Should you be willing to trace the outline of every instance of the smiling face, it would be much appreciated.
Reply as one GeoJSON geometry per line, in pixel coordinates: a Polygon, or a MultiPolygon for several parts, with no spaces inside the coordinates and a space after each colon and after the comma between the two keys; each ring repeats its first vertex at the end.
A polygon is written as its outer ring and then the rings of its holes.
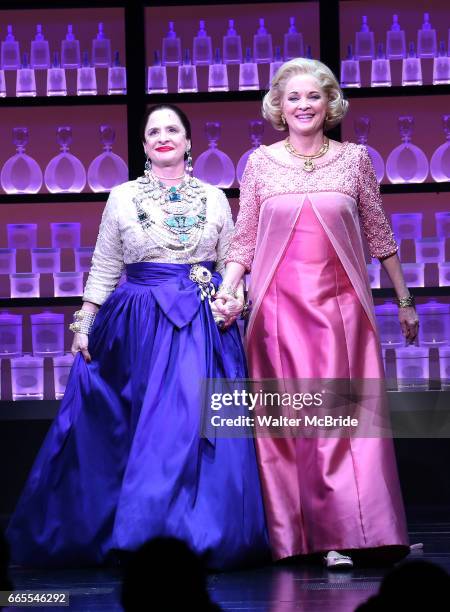
{"type": "Polygon", "coordinates": [[[190,145],[189,141],[186,137],[186,132],[177,114],[173,110],[163,108],[155,111],[149,116],[145,129],[145,137],[144,150],[152,162],[152,166],[157,168],[172,167],[184,167],[184,156],[190,145]]]}
{"type": "Polygon", "coordinates": [[[313,135],[319,132],[323,132],[323,128],[328,106],[328,99],[326,94],[315,77],[309,74],[297,74],[290,78],[286,83],[281,102],[281,108],[287,124],[290,133],[294,133],[300,136],[313,135]]]}

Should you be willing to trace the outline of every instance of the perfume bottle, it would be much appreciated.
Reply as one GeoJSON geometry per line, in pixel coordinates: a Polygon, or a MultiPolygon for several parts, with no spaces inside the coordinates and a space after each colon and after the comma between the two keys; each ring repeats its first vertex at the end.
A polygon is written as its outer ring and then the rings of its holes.
{"type": "Polygon", "coordinates": [[[434,58],[433,63],[433,84],[450,84],[450,58],[447,54],[445,48],[445,44],[443,40],[440,43],[438,55],[434,58]]]}
{"type": "Polygon", "coordinates": [[[92,60],[93,66],[98,67],[111,67],[111,46],[110,39],[104,37],[103,24],[101,21],[98,25],[98,32],[96,38],[92,40],[92,60]]]}
{"type": "Polygon", "coordinates": [[[409,48],[408,57],[404,58],[402,64],[402,86],[415,85],[422,85],[423,82],[422,78],[422,74],[421,59],[417,57],[415,52],[414,43],[410,42],[409,48]]]}
{"type": "Polygon", "coordinates": [[[29,137],[28,128],[24,127],[15,127],[13,130],[13,142],[16,146],[16,154],[8,159],[1,170],[0,181],[1,185],[5,192],[9,194],[18,193],[37,193],[40,189],[42,185],[42,172],[37,162],[31,157],[25,153],[25,148],[28,142],[29,137]]]}
{"type": "Polygon", "coordinates": [[[180,38],[178,38],[174,29],[174,22],[170,21],[169,24],[169,30],[167,34],[163,39],[162,52],[162,64],[165,66],[180,66],[182,62],[181,61],[181,43],[180,38]]]}
{"type": "Polygon", "coordinates": [[[377,58],[372,60],[371,73],[371,87],[388,86],[392,86],[390,60],[386,58],[383,48],[383,44],[379,42],[377,54],[377,58]]]}
{"type": "Polygon", "coordinates": [[[1,67],[5,70],[15,70],[19,69],[20,65],[20,57],[19,42],[15,40],[12,29],[12,25],[7,25],[7,35],[5,39],[1,44],[1,67]]]}
{"type": "Polygon", "coordinates": [[[261,144],[264,131],[264,126],[263,121],[259,120],[253,120],[249,122],[249,133],[252,145],[250,149],[245,152],[240,158],[237,165],[236,172],[236,177],[239,183],[240,184],[245,167],[247,163],[248,158],[254,150],[255,151],[261,144]]]}
{"type": "Polygon", "coordinates": [[[283,60],[281,56],[281,51],[279,46],[278,45],[275,49],[275,55],[272,62],[270,63],[269,78],[269,88],[271,82],[279,68],[284,64],[283,60]]]}
{"type": "Polygon", "coordinates": [[[148,67],[147,89],[147,93],[168,93],[167,75],[167,71],[166,66],[162,66],[158,50],[154,50],[154,58],[153,65],[148,67]]]}
{"type": "Polygon", "coordinates": [[[86,50],[83,54],[83,65],[77,69],[77,95],[97,95],[97,84],[95,68],[89,63],[89,58],[88,53],[86,50]]]}
{"type": "Polygon", "coordinates": [[[6,97],[6,87],[5,74],[3,69],[0,69],[0,97],[6,97]]]}
{"type": "Polygon", "coordinates": [[[398,15],[394,14],[393,17],[393,22],[389,31],[387,31],[386,38],[386,55],[388,59],[402,59],[406,57],[406,45],[405,32],[401,28],[398,22],[398,15]]]}
{"type": "Polygon", "coordinates": [[[229,91],[228,74],[227,65],[222,62],[220,54],[220,49],[216,48],[214,64],[209,65],[208,91],[229,91]]]}
{"type": "Polygon", "coordinates": [[[114,55],[114,61],[113,65],[108,67],[108,95],[112,95],[116,94],[125,95],[127,92],[127,81],[126,68],[120,65],[119,53],[117,50],[114,55]]]}
{"type": "Polygon", "coordinates": [[[47,74],[47,96],[67,96],[67,90],[65,70],[60,66],[59,56],[58,51],[54,53],[53,63],[52,67],[48,69],[47,74]]]}
{"type": "Polygon", "coordinates": [[[424,21],[422,27],[417,34],[417,53],[418,57],[427,58],[432,58],[436,56],[437,52],[437,41],[436,30],[432,28],[429,18],[429,13],[424,13],[424,21]]]}
{"type": "Polygon", "coordinates": [[[445,135],[446,141],[435,150],[431,159],[430,166],[431,174],[435,182],[446,182],[450,181],[450,115],[442,115],[442,123],[445,135]]]}
{"type": "Polygon", "coordinates": [[[265,26],[264,18],[259,18],[259,27],[256,34],[253,37],[253,55],[255,63],[270,63],[273,57],[272,38],[271,34],[269,34],[265,26]]]}
{"type": "Polygon", "coordinates": [[[384,177],[385,169],[383,158],[377,150],[367,144],[368,140],[368,136],[370,129],[370,118],[366,116],[360,116],[354,120],[354,129],[357,139],[358,144],[361,144],[365,146],[370,157],[373,165],[378,182],[380,183],[384,177]]]}
{"type": "Polygon", "coordinates": [[[429,167],[427,158],[422,150],[411,142],[411,140],[414,124],[414,118],[411,116],[400,116],[398,119],[399,130],[401,134],[402,144],[398,146],[389,154],[386,165],[386,173],[391,183],[420,183],[424,182],[428,174],[429,167]]]}
{"type": "Polygon", "coordinates": [[[30,64],[33,69],[48,69],[50,66],[50,54],[49,43],[44,37],[42,33],[42,26],[37,24],[35,39],[31,43],[31,47],[30,64]]]}
{"type": "Polygon", "coordinates": [[[185,55],[184,60],[182,65],[178,67],[178,92],[198,92],[197,79],[196,66],[191,64],[189,49],[185,49],[185,55]]]}
{"type": "Polygon", "coordinates": [[[79,41],[75,38],[72,27],[69,23],[65,40],[62,40],[61,45],[61,64],[64,69],[70,69],[77,68],[81,65],[80,56],[80,46],[79,41]]]}
{"type": "Polygon", "coordinates": [[[100,125],[100,137],[103,147],[103,152],[94,159],[89,166],[87,175],[90,188],[95,192],[110,191],[114,186],[128,181],[128,169],[127,165],[121,157],[112,152],[112,146],[115,140],[115,133],[114,128],[110,125],[100,125]]]}
{"type": "Polygon", "coordinates": [[[241,36],[237,34],[237,33],[234,27],[234,20],[230,19],[228,22],[228,29],[227,33],[223,38],[223,60],[225,64],[240,64],[242,61],[242,49],[241,36]]]}
{"type": "Polygon", "coordinates": [[[359,60],[355,59],[353,52],[352,46],[350,43],[347,48],[347,58],[341,61],[341,87],[357,87],[357,88],[361,87],[361,83],[360,70],[359,60]]]}
{"type": "Polygon", "coordinates": [[[233,184],[235,176],[235,171],[233,163],[229,156],[217,148],[217,143],[220,137],[221,131],[221,124],[218,122],[207,122],[205,125],[205,131],[208,141],[208,149],[199,156],[196,161],[194,167],[194,176],[210,184],[221,188],[225,188],[229,187],[233,184]]]}
{"type": "Polygon", "coordinates": [[[60,146],[60,153],[51,159],[45,170],[44,177],[45,185],[50,193],[78,193],[82,191],[86,183],[86,174],[84,166],[79,159],[69,152],[69,148],[72,141],[72,128],[68,126],[57,127],[57,141],[60,146]]]}
{"type": "Polygon", "coordinates": [[[286,61],[296,58],[304,56],[304,49],[303,34],[297,31],[295,24],[295,17],[290,17],[290,26],[288,32],[284,36],[284,56],[286,61]]]}
{"type": "Polygon", "coordinates": [[[210,65],[212,62],[212,48],[211,37],[207,35],[205,27],[205,21],[200,20],[198,33],[193,40],[193,65],[210,65]]]}
{"type": "Polygon", "coordinates": [[[259,82],[258,69],[257,64],[253,62],[251,55],[251,49],[247,46],[245,58],[244,62],[240,64],[239,73],[239,90],[260,90],[259,82]]]}
{"type": "Polygon", "coordinates": [[[36,85],[35,74],[34,69],[29,66],[28,59],[28,53],[23,53],[23,59],[21,68],[17,70],[16,77],[16,97],[36,97],[36,85]]]}
{"type": "Polygon", "coordinates": [[[366,16],[362,16],[362,21],[361,30],[358,32],[356,32],[355,39],[355,57],[359,60],[372,60],[375,56],[375,50],[374,33],[370,31],[366,16]]]}

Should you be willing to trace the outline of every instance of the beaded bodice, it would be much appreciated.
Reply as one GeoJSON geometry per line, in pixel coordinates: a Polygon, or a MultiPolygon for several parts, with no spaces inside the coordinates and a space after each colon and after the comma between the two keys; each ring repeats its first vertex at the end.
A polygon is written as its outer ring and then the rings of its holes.
{"type": "MultiPolygon", "coordinates": [[[[286,163],[277,159],[269,147],[260,146],[249,158],[241,183],[240,210],[232,243],[226,259],[244,264],[247,269],[251,268],[256,241],[260,206],[267,199],[286,194],[299,194],[332,192],[338,194],[344,194],[354,199],[357,205],[362,229],[373,257],[385,257],[395,252],[397,248],[391,229],[383,210],[379,188],[369,156],[364,146],[346,142],[329,160],[317,166],[312,173],[300,170],[298,162],[286,163]]],[[[338,215],[339,207],[335,207],[338,215]]]]}
{"type": "Polygon", "coordinates": [[[125,264],[148,261],[163,263],[197,263],[203,261],[215,261],[218,272],[223,270],[225,257],[233,232],[233,224],[230,207],[224,193],[219,189],[197,180],[199,197],[186,198],[185,202],[162,202],[159,197],[152,198],[152,190],[145,192],[145,184],[139,179],[115,187],[111,192],[104,210],[88,279],[82,299],[101,305],[117,285],[125,264]],[[174,227],[170,224],[185,224],[185,228],[174,227]]]}

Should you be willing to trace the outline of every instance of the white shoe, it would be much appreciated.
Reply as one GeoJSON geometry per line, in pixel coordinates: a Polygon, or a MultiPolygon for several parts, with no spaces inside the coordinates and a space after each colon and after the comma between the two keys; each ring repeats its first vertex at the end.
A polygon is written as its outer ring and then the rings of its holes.
{"type": "Polygon", "coordinates": [[[350,556],[343,555],[336,551],[330,551],[324,558],[325,565],[329,569],[353,569],[353,562],[350,556]]]}

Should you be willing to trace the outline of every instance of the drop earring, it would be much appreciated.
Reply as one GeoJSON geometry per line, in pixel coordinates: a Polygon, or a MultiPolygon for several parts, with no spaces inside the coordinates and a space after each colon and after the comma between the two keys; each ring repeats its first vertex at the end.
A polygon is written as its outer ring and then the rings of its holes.
{"type": "Polygon", "coordinates": [[[284,115],[282,113],[281,116],[281,120],[283,125],[286,125],[286,119],[284,115]]]}
{"type": "Polygon", "coordinates": [[[186,170],[189,175],[192,176],[193,167],[192,164],[191,147],[189,147],[186,151],[187,156],[186,163],[186,170]]]}
{"type": "Polygon", "coordinates": [[[151,161],[147,155],[146,156],[146,161],[144,165],[144,174],[148,179],[152,169],[152,165],[151,161]]]}

